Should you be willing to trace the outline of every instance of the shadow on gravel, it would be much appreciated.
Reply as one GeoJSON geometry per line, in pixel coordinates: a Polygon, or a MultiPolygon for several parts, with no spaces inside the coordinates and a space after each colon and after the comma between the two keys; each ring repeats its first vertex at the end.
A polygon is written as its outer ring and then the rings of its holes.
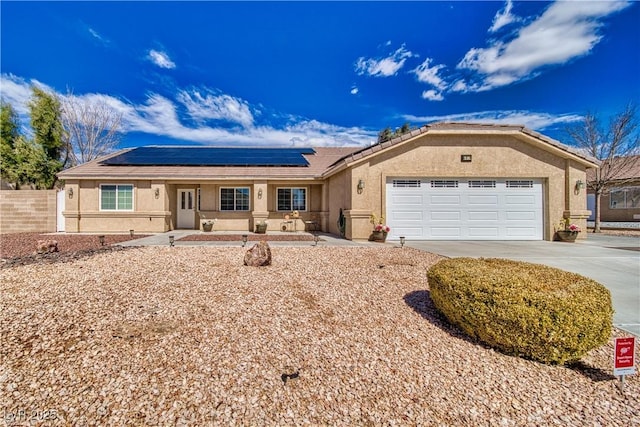
{"type": "MultiPolygon", "coordinates": [[[[452,336],[485,348],[491,348],[477,340],[473,339],[457,328],[449,323],[436,309],[430,296],[430,291],[426,290],[419,290],[406,294],[403,298],[406,304],[428,321],[438,327],[452,336]]],[[[616,377],[601,369],[589,365],[580,360],[571,363],[567,363],[565,367],[578,373],[595,382],[616,380],[616,377]]]]}
{"type": "Polygon", "coordinates": [[[454,337],[467,341],[471,343],[485,347],[482,343],[468,336],[458,328],[450,324],[436,309],[430,296],[430,291],[426,290],[418,290],[406,294],[403,298],[406,304],[428,321],[454,337]]]}
{"type": "Polygon", "coordinates": [[[610,373],[602,370],[602,369],[593,367],[579,360],[579,361],[568,363],[566,365],[567,368],[579,373],[595,382],[607,381],[614,380],[618,379],[610,373]]]}

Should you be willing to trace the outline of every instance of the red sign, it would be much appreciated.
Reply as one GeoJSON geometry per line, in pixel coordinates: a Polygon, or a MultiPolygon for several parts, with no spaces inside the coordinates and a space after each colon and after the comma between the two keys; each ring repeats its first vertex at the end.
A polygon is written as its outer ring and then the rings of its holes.
{"type": "Polygon", "coordinates": [[[635,337],[627,337],[623,338],[615,338],[615,351],[614,376],[635,374],[635,337]]]}

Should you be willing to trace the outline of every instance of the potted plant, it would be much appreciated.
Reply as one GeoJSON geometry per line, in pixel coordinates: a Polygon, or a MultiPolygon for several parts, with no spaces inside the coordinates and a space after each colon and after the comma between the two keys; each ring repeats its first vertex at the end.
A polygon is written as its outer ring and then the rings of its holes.
{"type": "Polygon", "coordinates": [[[217,219],[209,219],[207,220],[205,216],[202,214],[200,214],[201,220],[204,220],[200,223],[202,224],[202,228],[204,232],[211,232],[213,227],[216,220],[217,219]]]}
{"type": "Polygon", "coordinates": [[[573,223],[569,223],[569,219],[563,219],[560,223],[560,227],[556,232],[557,240],[567,242],[575,242],[578,235],[581,230],[579,226],[573,223]]]}
{"type": "Polygon", "coordinates": [[[255,226],[255,233],[260,234],[265,234],[268,226],[268,221],[264,220],[257,222],[255,226]]]}
{"type": "Polygon", "coordinates": [[[387,234],[390,232],[390,227],[384,224],[384,216],[377,217],[373,212],[370,217],[370,222],[373,226],[373,230],[369,238],[369,241],[384,242],[386,241],[387,234]]]}

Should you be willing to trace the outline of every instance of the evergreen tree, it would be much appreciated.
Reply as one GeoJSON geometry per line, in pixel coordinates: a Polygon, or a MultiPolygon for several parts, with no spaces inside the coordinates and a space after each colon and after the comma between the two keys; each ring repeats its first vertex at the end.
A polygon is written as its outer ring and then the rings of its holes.
{"type": "Polygon", "coordinates": [[[12,183],[16,182],[16,177],[17,165],[15,155],[15,146],[20,135],[19,130],[19,122],[17,114],[11,105],[1,101],[0,106],[1,110],[0,133],[0,174],[2,178],[12,183]]]}
{"type": "Polygon", "coordinates": [[[36,162],[40,172],[38,175],[33,177],[35,179],[34,183],[40,188],[51,188],[55,185],[56,179],[55,174],[61,170],[63,165],[60,159],[63,148],[63,129],[61,121],[61,109],[60,102],[56,96],[34,86],[32,89],[32,98],[29,104],[31,123],[34,135],[34,139],[35,149],[41,149],[43,154],[31,152],[30,160],[36,162]]]}

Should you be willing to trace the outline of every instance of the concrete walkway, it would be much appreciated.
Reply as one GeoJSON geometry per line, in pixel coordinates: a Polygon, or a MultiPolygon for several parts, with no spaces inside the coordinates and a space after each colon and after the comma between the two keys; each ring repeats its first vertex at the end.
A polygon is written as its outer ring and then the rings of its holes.
{"type": "MultiPolygon", "coordinates": [[[[583,275],[597,281],[605,286],[611,291],[614,310],[614,326],[640,337],[640,237],[614,236],[589,234],[588,239],[573,243],[538,241],[407,241],[406,246],[450,257],[470,257],[503,258],[547,265],[583,275]]],[[[192,230],[176,230],[130,241],[119,243],[124,246],[164,246],[169,244],[169,234],[174,236],[176,246],[242,246],[242,241],[221,241],[181,242],[179,238],[201,232],[192,230]]],[[[364,241],[351,241],[324,233],[318,233],[322,241],[318,241],[318,246],[379,246],[379,243],[364,241]]],[[[313,241],[271,241],[270,246],[313,246],[313,241]]],[[[269,232],[268,234],[293,235],[286,232],[269,232]]],[[[386,242],[390,246],[398,246],[398,242],[386,242]]],[[[238,235],[238,231],[228,233],[238,235]]]]}

